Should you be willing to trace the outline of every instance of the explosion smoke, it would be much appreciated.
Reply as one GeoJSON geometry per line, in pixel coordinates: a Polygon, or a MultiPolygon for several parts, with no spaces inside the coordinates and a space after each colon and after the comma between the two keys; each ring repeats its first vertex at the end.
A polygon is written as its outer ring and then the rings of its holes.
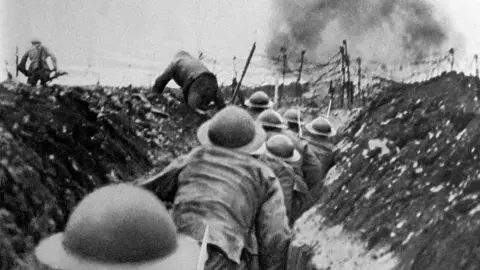
{"type": "Polygon", "coordinates": [[[446,50],[453,44],[446,44],[451,38],[451,32],[448,26],[448,21],[437,17],[434,6],[425,0],[274,0],[275,9],[273,18],[271,22],[272,30],[271,37],[267,46],[267,54],[272,58],[277,58],[282,47],[287,48],[288,54],[299,54],[300,50],[307,49],[306,57],[313,61],[325,60],[337,52],[342,40],[346,39],[349,43],[349,53],[369,60],[386,61],[393,61],[401,59],[419,59],[441,50],[446,50]]]}

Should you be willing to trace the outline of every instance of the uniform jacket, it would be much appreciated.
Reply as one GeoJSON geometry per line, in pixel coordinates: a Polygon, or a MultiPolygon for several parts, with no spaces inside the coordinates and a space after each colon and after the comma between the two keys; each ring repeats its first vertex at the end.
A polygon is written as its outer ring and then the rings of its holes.
{"type": "Polygon", "coordinates": [[[305,137],[306,140],[311,147],[313,151],[325,168],[325,174],[327,173],[329,169],[333,166],[334,158],[333,149],[334,151],[334,145],[328,141],[324,139],[315,138],[309,137],[305,137]]]}
{"type": "MultiPolygon", "coordinates": [[[[286,130],[282,130],[280,133],[290,138],[294,144],[295,148],[300,153],[301,157],[299,161],[292,165],[298,174],[304,177],[303,178],[304,182],[309,189],[311,188],[324,178],[327,169],[325,167],[317,157],[314,152],[311,145],[306,141],[302,139],[295,133],[288,129],[286,130]]],[[[295,189],[296,190],[301,193],[306,193],[309,191],[305,190],[305,185],[299,186],[297,185],[295,189]]],[[[274,134],[268,131],[266,136],[271,136],[274,134]]]]}
{"type": "Polygon", "coordinates": [[[181,51],[177,53],[172,61],[165,71],[157,78],[154,87],[154,91],[161,93],[164,89],[170,80],[174,80],[176,84],[183,88],[188,88],[193,81],[199,76],[204,74],[208,74],[214,76],[202,63],[201,61],[193,57],[185,51],[181,51]]]}
{"type": "Polygon", "coordinates": [[[45,46],[41,45],[33,46],[23,55],[19,64],[19,70],[26,71],[26,66],[27,60],[30,60],[29,71],[33,71],[37,69],[37,68],[48,69],[49,67],[47,62],[47,58],[50,57],[53,64],[53,68],[57,70],[57,60],[53,53],[45,46]]]}
{"type": "Polygon", "coordinates": [[[271,169],[262,162],[248,155],[216,147],[198,147],[185,156],[178,158],[165,168],[156,180],[145,185],[152,190],[163,200],[173,202],[173,217],[179,231],[201,241],[207,223],[210,227],[209,243],[218,246],[223,250],[230,260],[240,263],[242,251],[246,250],[251,254],[259,256],[260,269],[284,269],[290,240],[290,231],[286,214],[284,198],[281,185],[271,169]]]}
{"type": "Polygon", "coordinates": [[[223,95],[218,85],[215,75],[204,66],[201,61],[193,57],[185,51],[181,51],[177,53],[172,61],[165,71],[157,78],[153,87],[153,91],[157,93],[162,93],[169,81],[173,79],[183,90],[184,99],[187,103],[190,98],[194,99],[193,103],[195,108],[199,105],[204,111],[206,106],[200,106],[202,104],[207,105],[210,101],[214,101],[219,109],[225,107],[223,95]],[[193,86],[192,85],[196,79],[200,79],[200,77],[208,77],[193,86]]]}
{"type": "Polygon", "coordinates": [[[276,176],[279,180],[282,187],[283,192],[284,196],[287,215],[291,222],[292,215],[291,211],[292,207],[293,191],[304,186],[303,177],[297,173],[291,165],[281,160],[270,157],[263,155],[260,159],[272,169],[276,176]]]}

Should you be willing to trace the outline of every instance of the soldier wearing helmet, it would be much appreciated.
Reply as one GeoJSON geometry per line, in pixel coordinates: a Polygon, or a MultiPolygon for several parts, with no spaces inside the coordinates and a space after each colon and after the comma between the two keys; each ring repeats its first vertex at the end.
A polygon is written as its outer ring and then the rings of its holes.
{"type": "Polygon", "coordinates": [[[309,123],[305,126],[306,132],[304,137],[311,146],[315,153],[318,158],[323,165],[325,172],[321,175],[325,176],[329,169],[333,166],[334,158],[333,151],[335,146],[328,139],[336,135],[336,130],[332,125],[327,119],[322,117],[318,117],[309,123]]]}
{"type": "Polygon", "coordinates": [[[184,51],[180,51],[175,56],[173,60],[167,68],[156,80],[152,90],[155,94],[162,94],[169,81],[173,79],[182,89],[185,103],[196,112],[199,114],[204,115],[208,114],[209,104],[213,101],[219,110],[225,107],[225,103],[223,95],[220,89],[215,75],[204,66],[201,61],[193,57],[188,53],[184,51]]]}
{"type": "Polygon", "coordinates": [[[260,125],[244,110],[235,106],[229,106],[220,111],[198,129],[197,136],[201,146],[191,151],[188,155],[178,158],[157,175],[139,184],[155,192],[162,200],[173,203],[173,216],[180,232],[188,235],[200,241],[206,226],[210,226],[209,251],[209,258],[206,264],[206,269],[285,269],[287,255],[291,232],[286,214],[284,198],[281,185],[274,173],[267,165],[252,156],[263,154],[265,150],[266,134],[260,125]]]}
{"type": "Polygon", "coordinates": [[[303,123],[301,121],[299,124],[299,119],[301,118],[299,110],[295,109],[291,108],[293,109],[288,109],[283,115],[283,116],[287,123],[289,129],[296,133],[300,132],[299,131],[299,125],[303,123]]]}
{"type": "Polygon", "coordinates": [[[267,94],[263,91],[258,91],[256,92],[255,92],[246,100],[244,105],[247,107],[247,110],[254,119],[256,119],[258,115],[264,111],[264,110],[271,109],[274,105],[267,94]]]}
{"type": "Polygon", "coordinates": [[[199,242],[185,235],[177,233],[173,220],[164,205],[157,199],[155,195],[141,188],[126,184],[115,184],[102,187],[87,195],[75,208],[69,218],[64,232],[58,233],[42,240],[35,249],[35,257],[41,265],[51,269],[86,270],[169,270],[176,269],[195,270],[201,254],[201,247],[199,242]]]}
{"type": "Polygon", "coordinates": [[[293,195],[294,199],[293,200],[292,209],[290,217],[293,220],[299,216],[299,211],[302,205],[302,202],[309,190],[319,183],[320,183],[323,178],[322,174],[325,170],[322,164],[306,141],[300,138],[298,134],[291,130],[289,130],[284,118],[276,112],[272,110],[266,110],[258,116],[257,120],[267,132],[267,136],[270,137],[277,134],[282,134],[288,137],[292,142],[296,149],[300,154],[300,159],[295,162],[290,162],[290,165],[294,168],[295,172],[303,178],[302,182],[306,184],[308,188],[297,188],[293,195]]]}
{"type": "Polygon", "coordinates": [[[302,176],[297,173],[294,168],[301,157],[290,138],[281,134],[277,134],[270,137],[267,141],[265,154],[260,159],[270,166],[281,183],[285,199],[285,204],[290,223],[292,225],[294,221],[292,213],[292,205],[297,205],[299,201],[294,201],[294,199],[303,196],[308,193],[308,188],[304,181],[302,176]]]}
{"type": "Polygon", "coordinates": [[[288,127],[281,115],[276,111],[271,109],[267,109],[258,115],[257,120],[262,126],[267,133],[267,138],[269,138],[274,135],[277,134],[281,133],[288,128],[288,127]]]}
{"type": "Polygon", "coordinates": [[[313,187],[317,183],[324,178],[319,176],[319,172],[323,172],[322,164],[306,141],[299,137],[299,135],[292,130],[289,130],[287,125],[283,124],[287,121],[277,113],[272,110],[267,110],[258,116],[257,121],[259,121],[270,136],[274,134],[282,134],[290,138],[298,152],[300,153],[301,159],[294,165],[296,169],[303,177],[309,188],[313,187]],[[276,123],[282,123],[280,124],[274,124],[276,123]]]}
{"type": "Polygon", "coordinates": [[[46,85],[50,78],[50,71],[57,71],[57,60],[54,54],[47,47],[43,45],[39,39],[35,38],[31,42],[32,46],[23,56],[18,66],[18,70],[28,77],[27,83],[33,86],[37,85],[38,81],[40,81],[42,86],[46,85]],[[50,58],[53,65],[54,66],[50,69],[46,59],[50,58]],[[28,71],[26,67],[28,59],[30,62],[28,69],[28,71]]]}

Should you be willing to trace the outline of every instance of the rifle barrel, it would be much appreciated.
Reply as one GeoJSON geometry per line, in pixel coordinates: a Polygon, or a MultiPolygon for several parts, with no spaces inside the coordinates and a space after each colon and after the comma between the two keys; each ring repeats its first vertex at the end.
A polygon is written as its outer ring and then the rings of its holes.
{"type": "Polygon", "coordinates": [[[239,90],[242,82],[247,70],[254,52],[256,48],[256,41],[253,45],[246,63],[241,77],[239,81],[233,94],[232,100],[231,104],[233,105],[235,102],[236,97],[239,90]]]}

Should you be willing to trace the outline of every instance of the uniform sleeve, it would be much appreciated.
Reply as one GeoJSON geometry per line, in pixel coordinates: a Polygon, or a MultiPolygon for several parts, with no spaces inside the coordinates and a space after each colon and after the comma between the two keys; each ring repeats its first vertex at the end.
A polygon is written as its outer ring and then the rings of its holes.
{"type": "Polygon", "coordinates": [[[172,62],[162,74],[158,77],[157,78],[153,87],[152,90],[154,93],[161,94],[164,90],[169,81],[173,78],[175,70],[176,64],[175,62],[172,62]]]}
{"type": "Polygon", "coordinates": [[[324,164],[322,164],[310,147],[307,144],[304,149],[303,158],[302,170],[304,177],[305,182],[310,190],[314,186],[320,181],[324,179],[326,173],[326,169],[324,164]]]}
{"type": "Polygon", "coordinates": [[[28,50],[22,57],[18,67],[18,70],[24,72],[26,71],[26,65],[28,58],[28,50]]]}
{"type": "Polygon", "coordinates": [[[51,61],[52,61],[53,67],[56,71],[57,68],[57,59],[55,55],[53,54],[51,50],[46,47],[44,47],[44,50],[48,57],[50,57],[51,61]]]}
{"type": "Polygon", "coordinates": [[[220,110],[226,107],[225,102],[225,100],[222,92],[220,88],[217,88],[215,95],[215,100],[214,100],[216,107],[217,105],[218,110],[220,110]]]}
{"type": "Polygon", "coordinates": [[[161,172],[145,181],[137,183],[138,185],[151,191],[157,195],[159,199],[165,202],[169,203],[173,203],[174,199],[178,186],[178,176],[184,167],[186,157],[183,156],[178,158],[173,161],[164,169],[161,172]]]}
{"type": "Polygon", "coordinates": [[[272,183],[267,194],[267,198],[262,206],[258,216],[256,232],[259,246],[259,261],[261,269],[270,270],[274,270],[285,269],[287,261],[288,249],[290,244],[291,232],[289,227],[284,204],[284,199],[280,184],[277,178],[273,181],[267,179],[272,183]]]}

